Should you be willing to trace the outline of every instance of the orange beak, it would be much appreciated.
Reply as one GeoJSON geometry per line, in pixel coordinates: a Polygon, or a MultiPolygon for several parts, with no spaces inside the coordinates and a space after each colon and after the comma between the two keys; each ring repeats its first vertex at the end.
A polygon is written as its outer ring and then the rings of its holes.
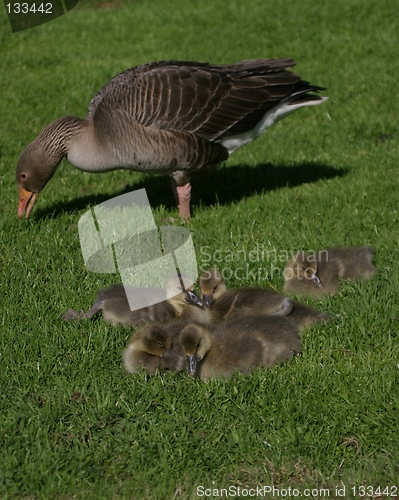
{"type": "Polygon", "coordinates": [[[30,192],[20,187],[19,190],[19,198],[18,213],[18,217],[21,218],[26,210],[26,218],[28,218],[32,210],[37,199],[39,193],[30,192]]]}

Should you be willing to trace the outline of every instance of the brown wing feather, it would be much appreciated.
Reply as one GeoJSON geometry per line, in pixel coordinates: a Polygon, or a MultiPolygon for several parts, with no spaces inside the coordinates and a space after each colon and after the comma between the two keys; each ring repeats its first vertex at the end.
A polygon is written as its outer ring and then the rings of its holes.
{"type": "Polygon", "coordinates": [[[211,65],[204,63],[181,61],[164,61],[137,66],[118,75],[109,82],[93,97],[88,110],[88,117],[93,116],[102,109],[123,109],[141,125],[162,130],[179,130],[198,134],[209,140],[215,140],[227,134],[244,132],[253,128],[267,110],[271,109],[279,101],[291,95],[297,86],[305,88],[301,92],[319,89],[310,86],[300,80],[300,76],[285,70],[295,64],[292,59],[269,60],[262,59],[243,61],[229,65],[211,65]]]}

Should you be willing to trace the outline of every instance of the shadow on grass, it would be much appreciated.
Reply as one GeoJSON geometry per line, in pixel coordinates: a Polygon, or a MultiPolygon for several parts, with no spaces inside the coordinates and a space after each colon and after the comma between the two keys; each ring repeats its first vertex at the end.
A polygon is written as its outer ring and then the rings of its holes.
{"type": "MultiPolygon", "coordinates": [[[[206,207],[214,204],[227,205],[253,195],[286,187],[292,188],[304,184],[346,175],[348,170],[335,168],[328,165],[307,162],[293,166],[266,164],[260,164],[254,167],[245,165],[225,166],[219,166],[211,175],[196,176],[192,177],[192,205],[194,209],[199,206],[206,207]]],[[[117,196],[136,190],[145,188],[152,208],[162,205],[169,210],[177,207],[170,186],[170,179],[166,176],[148,175],[135,182],[129,184],[123,189],[115,192],[112,196],[106,195],[85,195],[64,203],[58,202],[44,209],[40,209],[34,212],[33,217],[39,219],[51,214],[54,218],[62,213],[71,213],[91,207],[117,196]]],[[[97,178],[93,175],[93,185],[97,178]]]]}

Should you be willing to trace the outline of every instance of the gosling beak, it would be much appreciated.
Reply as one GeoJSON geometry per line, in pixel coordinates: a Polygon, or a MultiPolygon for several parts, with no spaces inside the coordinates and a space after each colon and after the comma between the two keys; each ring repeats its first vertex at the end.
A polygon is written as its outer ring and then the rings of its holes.
{"type": "Polygon", "coordinates": [[[192,291],[186,291],[186,295],[185,300],[187,303],[191,303],[197,305],[201,307],[203,306],[203,303],[197,295],[192,291]]]}
{"type": "Polygon", "coordinates": [[[195,354],[187,356],[188,362],[188,370],[190,375],[193,376],[195,375],[197,368],[198,359],[196,355],[197,354],[195,354]]]}
{"type": "Polygon", "coordinates": [[[323,288],[323,285],[319,278],[316,274],[312,274],[312,279],[316,284],[318,287],[323,288]]]}
{"type": "Polygon", "coordinates": [[[19,198],[18,213],[18,217],[21,218],[26,210],[26,218],[28,218],[31,212],[38,197],[38,193],[30,192],[20,187],[19,190],[19,198]]]}
{"type": "Polygon", "coordinates": [[[203,303],[206,308],[209,308],[212,302],[212,295],[210,294],[203,294],[202,297],[203,303]]]}

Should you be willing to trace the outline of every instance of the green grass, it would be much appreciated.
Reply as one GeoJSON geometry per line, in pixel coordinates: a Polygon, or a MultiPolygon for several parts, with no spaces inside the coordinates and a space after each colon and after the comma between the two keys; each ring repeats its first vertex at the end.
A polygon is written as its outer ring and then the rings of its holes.
{"type": "Polygon", "coordinates": [[[346,485],[346,498],[350,498],[352,485],[399,486],[398,253],[399,53],[397,2],[392,0],[282,1],[255,0],[251,2],[208,0],[136,1],[105,9],[85,0],[68,15],[28,31],[12,34],[4,11],[0,15],[0,172],[2,217],[0,247],[1,316],[0,355],[0,498],[5,499],[197,499],[197,485],[205,488],[275,486],[281,488],[328,488],[333,499],[336,487],[346,485]],[[101,319],[71,325],[58,319],[68,308],[89,308],[98,289],[116,280],[116,276],[91,273],[84,268],[76,223],[87,209],[116,195],[146,187],[158,226],[171,218],[191,229],[200,267],[215,265],[232,270],[229,286],[261,284],[281,290],[284,252],[347,245],[374,245],[379,272],[371,282],[346,284],[334,298],[309,303],[338,316],[336,320],[307,332],[303,338],[303,353],[289,364],[251,375],[205,384],[176,373],[128,375],[119,360],[130,331],[105,325],[101,319]],[[298,61],[297,72],[313,83],[327,87],[330,100],[319,107],[302,110],[276,125],[262,138],[236,153],[211,176],[193,180],[193,219],[188,223],[179,222],[168,179],[118,171],[96,176],[81,172],[64,162],[39,198],[30,220],[18,220],[15,166],[22,149],[52,120],[65,115],[84,116],[93,93],[118,72],[145,61],[178,58],[220,63],[258,57],[293,57],[298,61]]]}

